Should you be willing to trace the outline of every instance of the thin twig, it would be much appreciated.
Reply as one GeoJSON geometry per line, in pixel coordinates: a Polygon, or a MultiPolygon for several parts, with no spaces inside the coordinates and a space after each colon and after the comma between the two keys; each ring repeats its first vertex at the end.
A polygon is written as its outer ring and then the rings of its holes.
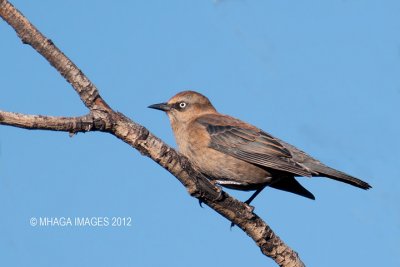
{"type": "Polygon", "coordinates": [[[0,109],[0,124],[12,126],[20,128],[28,129],[33,130],[42,130],[61,131],[73,133],[90,131],[96,129],[102,129],[106,126],[100,121],[95,122],[94,117],[90,114],[84,116],[78,117],[60,117],[37,115],[29,115],[18,113],[2,111],[0,109]]]}

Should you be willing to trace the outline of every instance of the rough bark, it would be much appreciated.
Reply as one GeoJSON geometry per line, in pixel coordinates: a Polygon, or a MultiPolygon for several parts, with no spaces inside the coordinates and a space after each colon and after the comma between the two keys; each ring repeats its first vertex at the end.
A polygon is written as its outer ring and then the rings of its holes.
{"type": "Polygon", "coordinates": [[[57,48],[53,42],[42,34],[8,1],[0,0],[0,15],[15,31],[24,44],[28,44],[40,54],[69,82],[80,97],[85,106],[89,109],[89,114],[79,117],[58,117],[35,115],[30,115],[8,112],[0,110],[0,125],[7,125],[20,128],[41,130],[64,131],[73,134],[78,132],[99,131],[110,133],[152,159],[176,177],[185,187],[192,196],[197,198],[236,225],[255,241],[262,253],[275,261],[279,266],[292,267],[304,266],[297,253],[285,244],[260,217],[256,215],[251,207],[233,198],[210,182],[200,173],[193,168],[190,161],[151,133],[144,127],[136,123],[121,113],[114,111],[101,97],[96,87],[71,60],[64,55],[61,50],[57,48]]]}

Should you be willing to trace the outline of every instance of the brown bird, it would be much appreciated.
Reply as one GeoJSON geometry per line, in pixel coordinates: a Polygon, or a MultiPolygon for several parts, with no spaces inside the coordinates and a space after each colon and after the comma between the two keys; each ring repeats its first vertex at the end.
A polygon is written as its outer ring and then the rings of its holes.
{"type": "Polygon", "coordinates": [[[257,190],[246,202],[248,204],[267,186],[297,194],[311,199],[315,199],[314,195],[306,189],[296,180],[294,176],[304,176],[308,177],[317,176],[326,177],[364,189],[372,188],[369,184],[359,179],[329,167],[293,146],[271,135],[256,127],[232,117],[218,113],[207,97],[193,91],[185,91],[177,94],[166,103],[155,104],[148,107],[165,111],[169,118],[180,152],[184,155],[205,175],[211,180],[225,187],[244,191],[257,190]]]}

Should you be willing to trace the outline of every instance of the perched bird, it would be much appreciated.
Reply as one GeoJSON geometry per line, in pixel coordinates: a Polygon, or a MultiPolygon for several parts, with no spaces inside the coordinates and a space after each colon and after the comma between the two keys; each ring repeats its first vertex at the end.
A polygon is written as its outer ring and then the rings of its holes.
{"type": "Polygon", "coordinates": [[[368,183],[342,172],[329,167],[293,146],[273,136],[254,126],[227,115],[219,114],[207,97],[193,91],[184,91],[175,95],[166,103],[150,105],[149,108],[165,111],[169,118],[179,150],[185,156],[194,164],[197,169],[213,181],[224,187],[246,191],[257,190],[246,202],[248,204],[267,186],[297,194],[311,199],[315,199],[314,195],[306,189],[296,180],[294,176],[304,176],[308,177],[317,176],[326,177],[364,189],[372,188],[368,183]]]}

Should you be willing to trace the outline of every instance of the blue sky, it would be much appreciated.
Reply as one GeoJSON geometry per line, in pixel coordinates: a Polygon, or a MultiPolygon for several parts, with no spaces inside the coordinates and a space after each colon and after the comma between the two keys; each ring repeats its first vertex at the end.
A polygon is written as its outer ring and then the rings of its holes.
{"type": "MultiPolygon", "coordinates": [[[[329,165],[368,181],[374,189],[365,191],[324,178],[298,178],[316,197],[316,202],[268,188],[253,202],[257,212],[285,242],[298,252],[307,266],[399,266],[400,242],[400,141],[400,78],[400,2],[367,0],[297,1],[206,0],[200,1],[122,1],[116,4],[109,1],[43,1],[12,1],[36,26],[74,61],[97,86],[110,105],[143,125],[170,145],[176,146],[165,114],[145,108],[151,104],[164,101],[181,90],[192,89],[207,95],[219,111],[245,120],[302,149],[329,165]]],[[[9,266],[276,266],[265,257],[247,236],[237,228],[229,229],[229,222],[208,208],[202,208],[168,172],[112,136],[104,133],[79,134],[71,138],[65,133],[30,131],[0,126],[0,266],[9,266]],[[31,217],[115,217],[131,217],[133,225],[124,227],[31,227],[31,217]]],[[[31,114],[73,116],[85,114],[86,110],[74,91],[49,64],[30,47],[22,44],[10,27],[0,21],[0,66],[1,88],[0,109],[31,114]]],[[[249,193],[228,191],[244,201],[249,193]]]]}

